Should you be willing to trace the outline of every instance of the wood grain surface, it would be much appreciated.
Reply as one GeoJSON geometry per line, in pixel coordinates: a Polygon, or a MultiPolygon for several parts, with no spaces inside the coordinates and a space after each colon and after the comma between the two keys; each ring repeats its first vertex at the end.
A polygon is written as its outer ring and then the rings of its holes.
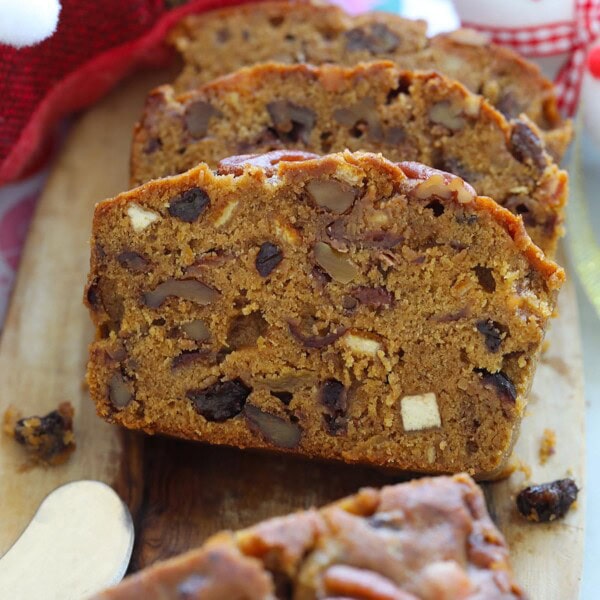
{"type": "MultiPolygon", "coordinates": [[[[76,122],[53,169],[31,226],[11,306],[0,343],[0,411],[13,403],[26,414],[44,414],[66,399],[76,407],[77,450],[67,464],[55,468],[21,470],[25,460],[21,448],[4,435],[0,441],[0,553],[10,547],[47,493],[64,482],[83,478],[101,480],[113,485],[130,506],[136,523],[137,537],[131,571],[199,544],[207,536],[222,528],[239,528],[268,517],[330,501],[366,485],[379,485],[399,480],[399,476],[375,470],[202,445],[122,431],[97,419],[83,382],[88,343],[94,335],[81,299],[89,258],[88,242],[93,204],[126,188],[131,127],[138,116],[146,91],[169,78],[167,73],[158,72],[135,75],[76,122]]],[[[582,387],[582,362],[576,300],[572,283],[568,282],[560,298],[560,313],[548,335],[550,346],[539,367],[515,457],[531,469],[530,481],[541,482],[572,475],[583,490],[577,505],[562,522],[536,526],[522,520],[514,510],[514,495],[525,482],[524,470],[517,470],[508,480],[484,486],[490,510],[510,544],[517,577],[532,598],[564,600],[577,597],[582,565],[584,513],[584,401],[582,387]],[[543,467],[539,463],[539,446],[544,428],[554,429],[558,439],[556,453],[543,467]]]]}

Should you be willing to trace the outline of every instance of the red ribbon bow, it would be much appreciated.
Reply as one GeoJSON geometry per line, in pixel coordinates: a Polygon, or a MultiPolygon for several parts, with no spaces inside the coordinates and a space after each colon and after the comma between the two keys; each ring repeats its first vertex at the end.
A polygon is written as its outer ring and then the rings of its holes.
{"type": "Polygon", "coordinates": [[[547,57],[568,52],[569,57],[558,73],[555,79],[559,107],[566,115],[571,116],[575,113],[579,99],[582,78],[585,66],[587,50],[592,42],[600,36],[600,0],[575,0],[575,17],[573,21],[559,22],[544,25],[512,28],[504,27],[488,27],[471,23],[463,23],[463,26],[473,28],[487,35],[492,42],[509,47],[528,57],[547,57]]]}

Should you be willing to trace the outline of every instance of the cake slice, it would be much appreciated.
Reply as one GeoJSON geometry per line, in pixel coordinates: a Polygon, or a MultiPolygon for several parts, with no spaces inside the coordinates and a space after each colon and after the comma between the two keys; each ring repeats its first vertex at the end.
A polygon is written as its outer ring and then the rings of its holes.
{"type": "Polygon", "coordinates": [[[525,117],[509,122],[480,96],[469,93],[461,84],[434,73],[422,73],[398,70],[391,62],[384,61],[347,68],[330,65],[315,67],[303,65],[261,65],[241,71],[208,84],[198,90],[178,96],[170,86],[159,87],[148,98],[141,121],[136,128],[132,145],[131,176],[134,184],[185,171],[203,161],[214,167],[223,157],[243,153],[260,153],[279,148],[297,148],[321,154],[349,149],[381,152],[392,161],[413,160],[454,173],[469,181],[481,195],[489,196],[515,213],[521,215],[534,242],[551,256],[563,231],[563,215],[567,192],[567,176],[556,165],[544,149],[537,127],[525,117]]]}
{"type": "Polygon", "coordinates": [[[514,444],[544,333],[565,273],[532,243],[520,220],[488,198],[480,197],[461,179],[416,163],[393,164],[377,154],[348,153],[319,156],[281,151],[253,157],[234,157],[223,161],[216,173],[203,164],[179,176],[156,180],[97,205],[93,225],[91,268],[86,298],[99,334],[91,349],[87,383],[100,416],[133,429],[246,448],[263,448],[309,456],[426,472],[467,472],[484,479],[500,472],[514,444]]]}
{"type": "Polygon", "coordinates": [[[553,84],[542,75],[538,67],[528,62],[511,50],[489,43],[485,37],[471,30],[459,30],[427,39],[425,22],[404,19],[397,15],[375,11],[352,17],[336,6],[306,2],[290,2],[275,1],[248,4],[185,17],[170,33],[169,38],[184,60],[184,69],[175,83],[177,91],[190,90],[219,76],[260,62],[303,63],[319,64],[330,63],[350,65],[378,59],[394,60],[403,69],[434,70],[458,79],[472,91],[483,94],[509,119],[525,113],[542,129],[549,148],[557,160],[563,156],[572,136],[571,123],[563,120],[558,110],[553,84]]]}
{"type": "Polygon", "coordinates": [[[222,532],[212,537],[201,547],[162,563],[158,563],[125,579],[121,584],[95,596],[93,600],[125,600],[141,598],[148,600],[208,599],[247,600],[342,598],[382,600],[505,600],[525,597],[510,569],[508,548],[502,536],[489,517],[481,491],[466,474],[420,480],[379,489],[365,488],[354,495],[318,510],[310,510],[268,520],[239,532],[222,532]]]}

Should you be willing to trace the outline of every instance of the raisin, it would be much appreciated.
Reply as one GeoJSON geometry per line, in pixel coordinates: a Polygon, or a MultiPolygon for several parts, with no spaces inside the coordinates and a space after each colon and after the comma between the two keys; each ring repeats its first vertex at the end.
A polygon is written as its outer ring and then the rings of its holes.
{"type": "Polygon", "coordinates": [[[494,373],[489,372],[485,369],[478,369],[474,372],[481,374],[484,387],[488,388],[493,388],[500,396],[504,400],[514,403],[517,397],[517,392],[513,383],[506,374],[501,371],[494,373]]]}
{"type": "Polygon", "coordinates": [[[241,379],[232,380],[216,383],[208,388],[200,390],[196,389],[190,390],[186,393],[187,398],[191,400],[198,413],[204,417],[207,421],[216,422],[222,422],[234,417],[241,412],[252,389],[244,384],[241,379]]]}
{"type": "Polygon", "coordinates": [[[563,517],[568,511],[571,505],[576,501],[579,490],[573,480],[568,478],[551,482],[527,487],[518,494],[516,501],[519,512],[530,521],[541,522],[547,522],[563,517]]]}
{"type": "Polygon", "coordinates": [[[352,291],[352,296],[358,300],[362,304],[373,307],[388,306],[392,304],[393,294],[383,287],[371,287],[361,286],[352,291]]]}
{"type": "Polygon", "coordinates": [[[162,148],[163,144],[160,138],[151,137],[148,141],[144,147],[143,151],[145,154],[149,154],[153,153],[162,148]]]}
{"type": "Polygon", "coordinates": [[[329,435],[337,435],[346,431],[347,423],[346,413],[348,408],[347,393],[345,388],[342,383],[334,379],[328,379],[323,384],[320,391],[319,400],[325,408],[327,412],[322,415],[329,435]]]}
{"type": "Polygon", "coordinates": [[[478,331],[485,336],[485,343],[488,350],[493,353],[497,352],[504,338],[503,334],[506,330],[502,325],[492,320],[488,319],[477,322],[476,326],[478,331]]]}
{"type": "Polygon", "coordinates": [[[531,163],[542,171],[546,166],[546,157],[544,147],[542,141],[526,123],[518,119],[514,124],[510,138],[510,152],[519,162],[526,163],[531,163]]]}
{"type": "Polygon", "coordinates": [[[181,367],[190,365],[200,361],[210,355],[210,351],[206,348],[198,350],[185,350],[178,355],[173,358],[171,364],[171,368],[174,369],[181,367]]]}
{"type": "Polygon", "coordinates": [[[73,433],[73,420],[74,410],[70,403],[64,402],[59,405],[58,409],[54,410],[42,417],[34,416],[20,419],[16,421],[12,433],[16,441],[26,447],[33,457],[43,463],[58,464],[65,461],[70,453],[75,447],[73,433]]]}
{"type": "Polygon", "coordinates": [[[270,242],[266,242],[261,245],[255,261],[255,265],[258,272],[262,277],[266,277],[276,268],[283,258],[282,252],[280,248],[270,242]]]}
{"type": "Polygon", "coordinates": [[[134,272],[142,272],[146,271],[149,263],[148,259],[136,252],[132,251],[124,251],[117,256],[117,260],[122,267],[134,272]]]}
{"type": "Polygon", "coordinates": [[[196,101],[186,107],[184,118],[185,125],[188,132],[195,138],[201,138],[205,136],[207,132],[210,119],[216,116],[221,116],[221,112],[208,103],[203,101],[196,101]]]}
{"type": "Polygon", "coordinates": [[[321,336],[316,336],[306,335],[301,332],[299,325],[292,323],[288,323],[289,330],[293,337],[302,343],[306,347],[319,349],[327,346],[331,344],[341,337],[347,330],[347,327],[340,327],[335,332],[326,334],[321,336]]]}
{"type": "Polygon", "coordinates": [[[88,287],[86,293],[86,298],[88,306],[93,310],[96,311],[100,310],[102,307],[102,301],[97,278],[94,278],[94,280],[88,284],[88,287]]]}
{"type": "Polygon", "coordinates": [[[439,216],[443,215],[445,209],[441,202],[438,200],[434,200],[427,204],[425,208],[432,210],[433,213],[435,217],[439,217],[439,216]]]}
{"type": "Polygon", "coordinates": [[[493,273],[491,268],[478,265],[479,266],[474,267],[473,269],[480,285],[485,291],[491,293],[496,290],[496,282],[494,278],[493,273]]]}
{"type": "Polygon", "coordinates": [[[172,199],[169,205],[168,211],[170,215],[184,222],[191,223],[195,221],[204,211],[210,203],[210,200],[207,193],[200,188],[195,187],[187,190],[172,199]]]}
{"type": "Polygon", "coordinates": [[[271,395],[277,398],[284,404],[288,407],[293,398],[293,394],[291,392],[283,391],[271,391],[271,395]]]}

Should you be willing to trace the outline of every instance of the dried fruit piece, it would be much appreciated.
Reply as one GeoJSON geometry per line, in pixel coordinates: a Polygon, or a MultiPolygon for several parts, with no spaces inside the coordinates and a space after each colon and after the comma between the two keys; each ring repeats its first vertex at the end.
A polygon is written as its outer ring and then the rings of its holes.
{"type": "Polygon", "coordinates": [[[255,265],[257,270],[262,277],[267,277],[277,266],[283,260],[283,255],[281,249],[271,242],[264,242],[261,246],[255,260],[255,265]]]}
{"type": "Polygon", "coordinates": [[[349,283],[358,276],[360,272],[355,264],[342,253],[332,248],[327,244],[323,242],[317,242],[313,248],[315,259],[318,265],[322,268],[336,281],[343,284],[349,283]]]}
{"type": "Polygon", "coordinates": [[[485,336],[485,343],[488,350],[493,353],[497,352],[505,336],[505,328],[500,324],[490,319],[480,321],[476,323],[477,330],[485,336]]]}
{"type": "Polygon", "coordinates": [[[173,358],[171,364],[171,368],[175,369],[193,364],[198,362],[210,356],[210,351],[207,347],[199,350],[185,350],[178,355],[173,358]]]}
{"type": "Polygon", "coordinates": [[[317,348],[317,349],[325,347],[331,344],[341,337],[346,332],[347,328],[341,327],[333,333],[329,333],[321,336],[307,335],[303,334],[300,329],[300,326],[294,323],[287,323],[291,334],[305,346],[309,348],[317,348]]]}
{"type": "Polygon", "coordinates": [[[355,51],[368,50],[372,55],[377,55],[392,52],[398,47],[400,40],[398,36],[383,23],[374,23],[362,28],[355,28],[350,30],[345,33],[346,41],[346,47],[348,51],[355,51]]]}
{"type": "Polygon", "coordinates": [[[117,260],[122,267],[134,272],[142,272],[146,271],[149,264],[149,260],[137,252],[131,251],[124,251],[117,256],[117,260]]]}
{"type": "Polygon", "coordinates": [[[234,417],[241,412],[252,389],[244,384],[241,379],[237,379],[217,383],[205,389],[200,390],[196,389],[188,390],[186,397],[192,401],[197,412],[208,421],[215,422],[222,422],[234,417]]]}
{"type": "Polygon", "coordinates": [[[341,433],[345,433],[347,425],[347,414],[348,406],[347,393],[346,389],[342,383],[335,379],[328,379],[322,385],[319,395],[319,401],[325,408],[327,412],[322,415],[329,435],[337,435],[341,433]]]}
{"type": "Polygon", "coordinates": [[[282,418],[264,411],[253,405],[247,404],[244,409],[244,414],[249,423],[250,428],[262,436],[269,442],[281,448],[294,448],[298,446],[301,438],[302,430],[298,424],[289,422],[282,418]]]}
{"type": "Polygon", "coordinates": [[[269,103],[266,108],[272,120],[275,129],[279,137],[284,141],[295,143],[301,141],[308,144],[310,134],[316,122],[316,113],[310,109],[296,104],[288,100],[278,100],[269,103]]]}
{"type": "Polygon", "coordinates": [[[428,429],[441,427],[441,418],[435,393],[424,393],[426,394],[404,396],[400,401],[401,407],[401,415],[404,431],[418,431],[428,429]]]}
{"type": "Polygon", "coordinates": [[[172,199],[169,204],[168,211],[170,215],[184,222],[191,223],[195,221],[210,204],[210,200],[207,193],[199,187],[194,187],[185,191],[172,199]]]}
{"type": "Polygon", "coordinates": [[[293,394],[291,392],[283,391],[270,391],[271,395],[279,399],[281,402],[287,406],[290,404],[293,398],[293,394]]]}
{"type": "Polygon", "coordinates": [[[185,107],[184,122],[187,130],[191,136],[197,139],[205,136],[207,132],[210,119],[222,114],[219,110],[215,108],[209,103],[202,101],[197,101],[185,107]]]}
{"type": "Polygon", "coordinates": [[[19,412],[11,406],[4,414],[4,430],[10,435],[14,437],[15,441],[24,446],[34,461],[43,464],[57,465],[65,462],[75,448],[73,429],[73,420],[74,410],[70,402],[63,402],[56,409],[41,417],[37,416],[22,418],[19,412]]]}
{"type": "Polygon", "coordinates": [[[357,195],[357,190],[345,183],[334,179],[324,180],[315,180],[308,181],[306,188],[308,193],[317,205],[338,214],[342,214],[351,208],[357,195]]]}
{"type": "Polygon", "coordinates": [[[115,372],[111,378],[109,383],[108,396],[111,403],[116,409],[123,409],[130,403],[133,398],[133,394],[131,390],[131,382],[120,372],[115,372]]]}
{"type": "Polygon", "coordinates": [[[438,200],[434,200],[432,201],[426,205],[426,208],[432,210],[435,217],[439,217],[439,216],[443,215],[445,209],[444,208],[443,204],[438,200]]]}
{"type": "Polygon", "coordinates": [[[127,215],[129,216],[132,228],[136,232],[141,232],[159,219],[160,215],[155,212],[143,209],[141,206],[135,203],[130,203],[127,209],[127,215]]]}
{"type": "Polygon", "coordinates": [[[205,322],[199,319],[197,319],[183,324],[182,323],[181,328],[189,338],[199,342],[205,341],[209,339],[211,334],[209,329],[205,322]]]}
{"type": "Polygon", "coordinates": [[[568,478],[551,482],[527,487],[518,494],[516,501],[519,512],[530,521],[541,522],[546,522],[561,518],[567,513],[571,505],[576,501],[579,490],[573,480],[568,478]]]}
{"type": "Polygon", "coordinates": [[[485,291],[490,293],[495,292],[496,288],[496,282],[491,268],[478,265],[472,269],[473,270],[477,278],[480,285],[485,291]]]}
{"type": "Polygon", "coordinates": [[[393,294],[384,287],[375,287],[377,288],[363,286],[355,289],[351,292],[352,296],[358,300],[362,304],[367,306],[376,307],[384,306],[386,307],[391,305],[393,301],[393,294]]]}
{"type": "Polygon", "coordinates": [[[453,131],[460,131],[466,126],[466,120],[463,114],[462,108],[455,106],[449,101],[444,100],[432,105],[429,111],[429,119],[434,123],[442,125],[453,131]]]}
{"type": "Polygon", "coordinates": [[[144,293],[143,297],[145,305],[151,308],[159,308],[165,301],[169,297],[173,296],[194,302],[201,305],[207,305],[215,301],[220,295],[218,291],[195,279],[168,279],[157,286],[154,290],[144,293]]]}
{"type": "Polygon", "coordinates": [[[381,347],[381,343],[378,341],[369,337],[352,332],[347,332],[342,338],[342,342],[352,353],[372,356],[376,356],[381,347]]]}
{"type": "Polygon", "coordinates": [[[505,373],[501,371],[494,373],[489,372],[485,369],[480,368],[473,370],[482,376],[482,380],[483,386],[487,389],[494,389],[499,394],[502,399],[512,403],[516,402],[517,394],[515,386],[505,373]]]}
{"type": "Polygon", "coordinates": [[[510,152],[519,162],[532,164],[542,171],[546,166],[547,162],[543,143],[530,127],[524,121],[518,120],[514,123],[510,138],[510,152]]]}

